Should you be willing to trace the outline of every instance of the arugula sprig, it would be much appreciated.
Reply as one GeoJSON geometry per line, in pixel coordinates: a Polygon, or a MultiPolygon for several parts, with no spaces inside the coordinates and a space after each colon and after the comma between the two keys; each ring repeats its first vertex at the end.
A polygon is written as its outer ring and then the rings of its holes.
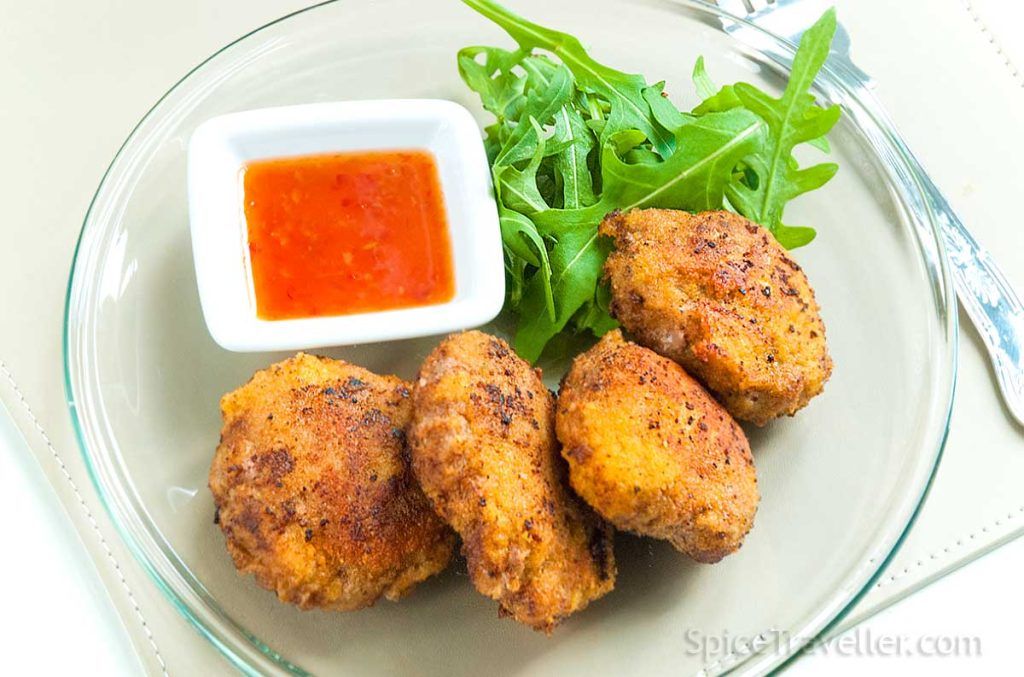
{"type": "Polygon", "coordinates": [[[722,111],[742,107],[755,113],[768,124],[769,132],[761,151],[744,160],[745,167],[740,179],[732,183],[727,191],[728,201],[737,212],[769,229],[783,246],[791,249],[808,244],[816,236],[813,228],[788,226],[782,222],[784,207],[789,200],[825,185],[835,174],[839,166],[834,163],[823,163],[802,170],[793,156],[795,146],[806,143],[829,152],[826,136],[841,116],[839,106],[819,107],[810,91],[816,75],[827,57],[837,23],[834,9],[830,9],[802,36],[785,90],[780,98],[776,98],[749,84],[740,82],[716,91],[704,68],[703,59],[698,60],[693,77],[696,90],[705,99],[694,112],[722,111]]]}
{"type": "Polygon", "coordinates": [[[813,229],[782,224],[785,202],[826,183],[837,170],[831,163],[800,170],[792,154],[797,144],[809,143],[827,151],[825,135],[838,119],[838,107],[819,108],[809,90],[826,57],[835,27],[835,14],[830,9],[803,37],[786,90],[779,100],[744,82],[715,89],[700,58],[694,70],[694,82],[703,101],[691,113],[680,111],[665,94],[663,82],[648,84],[641,75],[620,72],[593,60],[576,37],[531,23],[490,0],[462,1],[500,26],[517,42],[516,50],[476,46],[458,52],[459,73],[496,120],[484,130],[499,209],[508,284],[507,306],[519,317],[513,346],[526,360],[536,361],[547,344],[561,332],[590,332],[599,336],[617,325],[608,313],[609,291],[601,282],[603,265],[612,245],[597,234],[598,223],[612,210],[657,207],[698,211],[730,207],[767,228],[787,247],[801,246],[813,239],[813,229]]]}

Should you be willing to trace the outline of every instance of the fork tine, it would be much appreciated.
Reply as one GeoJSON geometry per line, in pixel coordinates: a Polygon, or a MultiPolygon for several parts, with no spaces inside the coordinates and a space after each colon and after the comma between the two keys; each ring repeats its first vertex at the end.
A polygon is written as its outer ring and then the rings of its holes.
{"type": "Polygon", "coordinates": [[[795,11],[795,6],[799,6],[801,15],[812,15],[818,17],[835,4],[833,0],[769,0],[774,9],[782,10],[792,6],[795,11]]]}
{"type": "MultiPolygon", "coordinates": [[[[724,11],[748,21],[795,44],[799,43],[802,34],[835,0],[718,0],[714,3],[724,11]]],[[[873,80],[852,61],[850,54],[850,37],[840,22],[831,49],[831,58],[841,60],[856,81],[869,88],[874,86],[873,80]]],[[[759,48],[763,47],[758,37],[741,24],[723,18],[721,22],[724,29],[744,42],[759,48]]]]}

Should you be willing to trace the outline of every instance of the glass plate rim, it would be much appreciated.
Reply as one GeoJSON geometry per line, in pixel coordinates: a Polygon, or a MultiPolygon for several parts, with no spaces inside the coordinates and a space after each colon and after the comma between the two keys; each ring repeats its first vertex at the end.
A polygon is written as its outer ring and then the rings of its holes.
{"type": "MultiPolygon", "coordinates": [[[[132,128],[104,172],[88,205],[74,250],[66,288],[62,338],[65,398],[78,447],[91,481],[120,538],[156,586],[178,612],[237,669],[246,674],[259,675],[261,659],[269,659],[271,667],[302,675],[310,674],[281,655],[226,615],[205,589],[168,544],[157,543],[152,529],[142,525],[165,564],[181,578],[186,578],[173,562],[177,562],[200,589],[191,591],[212,607],[208,612],[244,636],[249,646],[242,646],[200,617],[149,557],[132,529],[131,520],[139,521],[139,514],[122,514],[118,509],[117,487],[106,487],[102,472],[87,443],[76,397],[72,374],[72,314],[76,277],[81,252],[97,201],[112,174],[141,129],[168,98],[209,63],[233,47],[264,30],[320,8],[358,0],[324,0],[265,23],[233,39],[192,67],[160,96],[132,128]]],[[[900,136],[897,130],[867,109],[827,63],[815,83],[828,82],[832,89],[845,94],[844,103],[860,108],[860,113],[876,127],[891,154],[889,161],[896,163],[918,199],[907,205],[923,223],[916,224],[915,235],[920,238],[922,224],[934,247],[933,251],[919,242],[919,254],[926,264],[933,292],[940,292],[936,309],[943,328],[939,347],[945,349],[945,414],[937,419],[936,429],[941,425],[926,471],[916,478],[920,487],[902,526],[892,530],[894,536],[876,545],[887,553],[877,560],[877,566],[858,583],[859,589],[842,598],[834,598],[807,623],[794,642],[786,644],[786,651],[770,651],[768,644],[728,655],[713,664],[729,672],[742,667],[760,673],[779,668],[795,660],[807,644],[825,636],[840,624],[854,606],[867,594],[900,549],[915,522],[933,484],[948,437],[958,371],[958,325],[957,302],[943,238],[929,202],[923,198],[924,191],[904,152],[889,140],[900,136]]],[[[688,8],[713,19],[723,18],[746,26],[791,55],[794,44],[704,0],[659,0],[664,4],[688,8]]]]}

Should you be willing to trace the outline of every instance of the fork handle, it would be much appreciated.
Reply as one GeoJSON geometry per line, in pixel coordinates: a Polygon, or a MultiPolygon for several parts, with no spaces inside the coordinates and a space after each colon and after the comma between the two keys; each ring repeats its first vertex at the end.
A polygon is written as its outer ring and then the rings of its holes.
{"type": "MultiPolygon", "coordinates": [[[[918,179],[935,218],[940,226],[958,298],[978,331],[986,347],[1006,405],[1017,422],[1024,426],[1024,305],[988,252],[972,235],[916,157],[898,134],[891,139],[903,152],[918,179]]],[[[847,79],[858,83],[862,100],[873,108],[872,112],[895,127],[881,104],[871,91],[855,76],[847,79]]],[[[842,62],[836,70],[848,70],[848,66],[842,62]]]]}
{"type": "Polygon", "coordinates": [[[977,242],[913,155],[907,154],[913,163],[942,232],[958,298],[980,334],[989,354],[1004,399],[1011,413],[1020,424],[1024,426],[1024,305],[986,249],[977,242]]]}
{"type": "MultiPolygon", "coordinates": [[[[930,208],[940,228],[958,298],[978,331],[985,345],[1008,411],[1019,424],[1024,425],[1024,305],[988,252],[971,234],[915,155],[897,132],[888,139],[900,149],[917,178],[930,208]]],[[[828,66],[852,88],[874,116],[882,119],[893,129],[897,128],[871,89],[871,79],[852,63],[847,53],[833,53],[828,58],[828,66]]]]}

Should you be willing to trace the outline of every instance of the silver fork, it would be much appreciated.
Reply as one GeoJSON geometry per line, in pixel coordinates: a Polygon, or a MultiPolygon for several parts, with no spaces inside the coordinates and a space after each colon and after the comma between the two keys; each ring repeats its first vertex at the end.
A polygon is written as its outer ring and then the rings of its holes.
{"type": "MultiPolygon", "coordinates": [[[[927,200],[941,229],[958,298],[984,341],[1008,410],[1018,423],[1024,426],[1024,305],[986,250],[976,241],[900,136],[896,135],[891,140],[905,154],[919,178],[927,200]]],[[[741,18],[796,45],[802,34],[833,2],[827,0],[704,0],[737,18],[741,18]]],[[[870,90],[875,86],[872,78],[854,64],[850,56],[850,38],[843,26],[839,23],[827,64],[875,115],[895,128],[883,107],[870,90]]],[[[792,60],[762,34],[741,22],[722,19],[723,28],[739,40],[759,50],[787,69],[792,60]]]]}

